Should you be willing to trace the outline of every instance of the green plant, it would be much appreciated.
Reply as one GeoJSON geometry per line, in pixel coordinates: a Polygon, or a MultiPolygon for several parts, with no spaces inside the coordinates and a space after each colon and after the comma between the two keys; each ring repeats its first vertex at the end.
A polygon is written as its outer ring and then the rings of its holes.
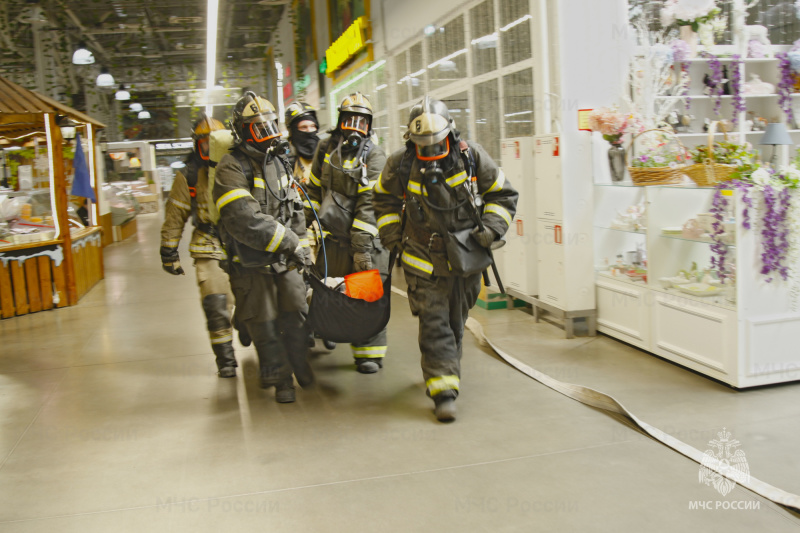
{"type": "MultiPolygon", "coordinates": [[[[730,142],[722,142],[713,144],[713,161],[717,163],[741,166],[750,165],[757,159],[757,155],[749,144],[742,145],[730,142]]],[[[694,162],[700,164],[705,163],[710,157],[712,152],[707,145],[700,145],[690,151],[691,157],[694,162]]]]}

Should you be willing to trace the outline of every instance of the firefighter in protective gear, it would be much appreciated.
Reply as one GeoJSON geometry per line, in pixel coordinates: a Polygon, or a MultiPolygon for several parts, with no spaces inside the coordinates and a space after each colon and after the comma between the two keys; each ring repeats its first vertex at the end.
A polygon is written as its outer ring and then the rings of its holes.
{"type": "Polygon", "coordinates": [[[312,385],[314,377],[308,362],[304,316],[307,312],[304,281],[297,268],[309,263],[305,222],[301,198],[293,183],[285,156],[288,151],[287,143],[282,141],[274,108],[270,102],[248,91],[234,106],[232,122],[236,143],[230,154],[224,155],[217,166],[212,196],[220,214],[219,225],[220,238],[227,253],[227,265],[236,302],[236,322],[245,326],[258,355],[261,388],[276,387],[276,402],[289,403],[296,400],[292,377],[293,372],[300,386],[312,385]]]}
{"type": "MultiPolygon", "coordinates": [[[[289,159],[295,178],[302,186],[307,188],[310,178],[312,162],[316,148],[320,141],[318,132],[319,126],[315,108],[303,102],[293,102],[285,109],[285,124],[289,132],[289,140],[291,147],[291,153],[289,159]]],[[[310,225],[313,234],[309,235],[311,254],[312,258],[316,256],[317,244],[320,238],[320,232],[315,220],[310,225]]],[[[308,199],[303,198],[305,207],[310,207],[308,199]]]]}
{"type": "Polygon", "coordinates": [[[193,126],[193,152],[182,171],[177,171],[165,208],[165,218],[161,230],[161,245],[160,252],[163,270],[174,275],[184,274],[177,249],[187,220],[191,218],[194,227],[189,248],[190,254],[194,261],[198,286],[200,290],[202,306],[206,316],[208,330],[220,377],[226,378],[235,377],[237,364],[232,343],[231,314],[233,300],[228,275],[220,266],[220,260],[225,256],[216,231],[209,217],[207,205],[209,136],[211,131],[224,129],[224,124],[212,118],[202,117],[193,126]]]}
{"type": "MultiPolygon", "coordinates": [[[[348,274],[377,268],[383,276],[388,275],[389,252],[379,242],[376,221],[372,206],[372,190],[386,161],[385,152],[371,140],[372,105],[363,94],[357,92],[344,97],[339,108],[338,123],[327,142],[320,143],[313,162],[308,187],[309,203],[306,207],[306,217],[309,224],[315,219],[310,206],[318,211],[325,243],[325,258],[320,248],[316,263],[321,266],[327,260],[327,276],[341,277],[348,274]]],[[[385,330],[362,344],[352,344],[352,350],[358,372],[367,374],[376,372],[382,367],[387,348],[387,338],[385,330]]]]}
{"type": "Polygon", "coordinates": [[[481,274],[453,275],[447,251],[447,239],[455,232],[466,233],[487,249],[506,232],[514,216],[518,195],[494,161],[479,144],[461,140],[444,102],[426,97],[410,111],[406,148],[392,154],[373,191],[373,204],[381,239],[385,247],[399,252],[408,286],[408,297],[412,314],[419,317],[419,340],[422,368],[428,394],[434,401],[436,418],[443,422],[455,420],[455,403],[460,387],[460,364],[464,326],[470,309],[475,303],[481,287],[481,274]]]}

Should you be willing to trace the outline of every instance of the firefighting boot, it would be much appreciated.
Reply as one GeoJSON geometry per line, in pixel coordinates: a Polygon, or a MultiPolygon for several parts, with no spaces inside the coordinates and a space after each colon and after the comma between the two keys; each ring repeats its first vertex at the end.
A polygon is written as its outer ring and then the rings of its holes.
{"type": "Polygon", "coordinates": [[[291,378],[288,379],[281,382],[276,385],[276,393],[275,398],[277,403],[294,403],[296,398],[295,393],[295,388],[291,378]]]}
{"type": "Polygon", "coordinates": [[[286,358],[284,345],[279,336],[276,321],[251,324],[249,329],[259,362],[260,387],[266,389],[283,382],[287,378],[291,379],[291,369],[286,358]]]}
{"type": "Polygon", "coordinates": [[[453,422],[456,418],[456,413],[455,396],[448,394],[444,394],[434,397],[435,407],[435,415],[438,421],[443,422],[453,422]]]}
{"type": "Polygon", "coordinates": [[[382,367],[382,358],[356,358],[355,362],[358,372],[364,374],[369,374],[378,372],[382,367]]]}
{"type": "Polygon", "coordinates": [[[216,357],[216,362],[218,369],[218,374],[220,378],[231,378],[236,376],[236,368],[238,365],[234,355],[233,345],[231,341],[221,344],[216,344],[212,345],[212,349],[216,357]]]}

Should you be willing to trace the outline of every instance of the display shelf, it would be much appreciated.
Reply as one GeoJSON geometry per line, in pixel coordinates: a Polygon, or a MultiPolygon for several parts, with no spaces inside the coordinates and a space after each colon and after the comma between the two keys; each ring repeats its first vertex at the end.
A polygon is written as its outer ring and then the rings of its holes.
{"type": "Polygon", "coordinates": [[[594,227],[597,229],[601,229],[611,231],[615,231],[625,233],[629,233],[642,235],[646,235],[647,233],[646,229],[642,230],[628,230],[617,228],[613,228],[609,226],[595,225],[594,227]]]}
{"type": "Polygon", "coordinates": [[[693,239],[684,237],[680,235],[673,235],[665,234],[661,233],[659,236],[666,239],[683,241],[695,243],[708,244],[714,244],[713,240],[709,239],[693,239]]]}
{"type": "Polygon", "coordinates": [[[702,187],[698,186],[686,186],[682,184],[662,185],[649,185],[645,186],[633,184],[632,182],[618,182],[616,183],[595,183],[594,186],[599,187],[633,188],[637,188],[642,190],[649,189],[674,189],[697,190],[709,190],[716,188],[713,186],[706,186],[702,187]]]}
{"type": "Polygon", "coordinates": [[[631,279],[625,275],[619,275],[615,276],[608,271],[598,270],[596,273],[598,277],[604,278],[612,280],[642,288],[647,288],[648,286],[646,282],[642,281],[636,281],[631,279]]]}
{"type": "Polygon", "coordinates": [[[716,306],[731,311],[736,311],[736,304],[729,301],[723,293],[712,296],[697,296],[685,293],[673,288],[665,289],[663,287],[651,286],[649,289],[657,293],[667,294],[684,298],[696,302],[716,306]]]}

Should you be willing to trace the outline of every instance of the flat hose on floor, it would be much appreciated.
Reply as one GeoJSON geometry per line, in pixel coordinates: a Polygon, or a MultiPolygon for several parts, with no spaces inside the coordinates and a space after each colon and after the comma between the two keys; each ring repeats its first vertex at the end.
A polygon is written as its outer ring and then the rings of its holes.
{"type": "Polygon", "coordinates": [[[584,404],[618,414],[627,418],[652,437],[703,466],[712,470],[724,477],[775,503],[800,512],[800,496],[784,491],[748,475],[744,475],[735,469],[720,467],[721,461],[708,462],[708,455],[639,419],[613,397],[585,386],[561,382],[529,366],[506,353],[496,345],[484,334],[482,326],[476,319],[469,317],[465,325],[481,343],[485,343],[506,362],[521,372],[554,390],[584,404]]]}

